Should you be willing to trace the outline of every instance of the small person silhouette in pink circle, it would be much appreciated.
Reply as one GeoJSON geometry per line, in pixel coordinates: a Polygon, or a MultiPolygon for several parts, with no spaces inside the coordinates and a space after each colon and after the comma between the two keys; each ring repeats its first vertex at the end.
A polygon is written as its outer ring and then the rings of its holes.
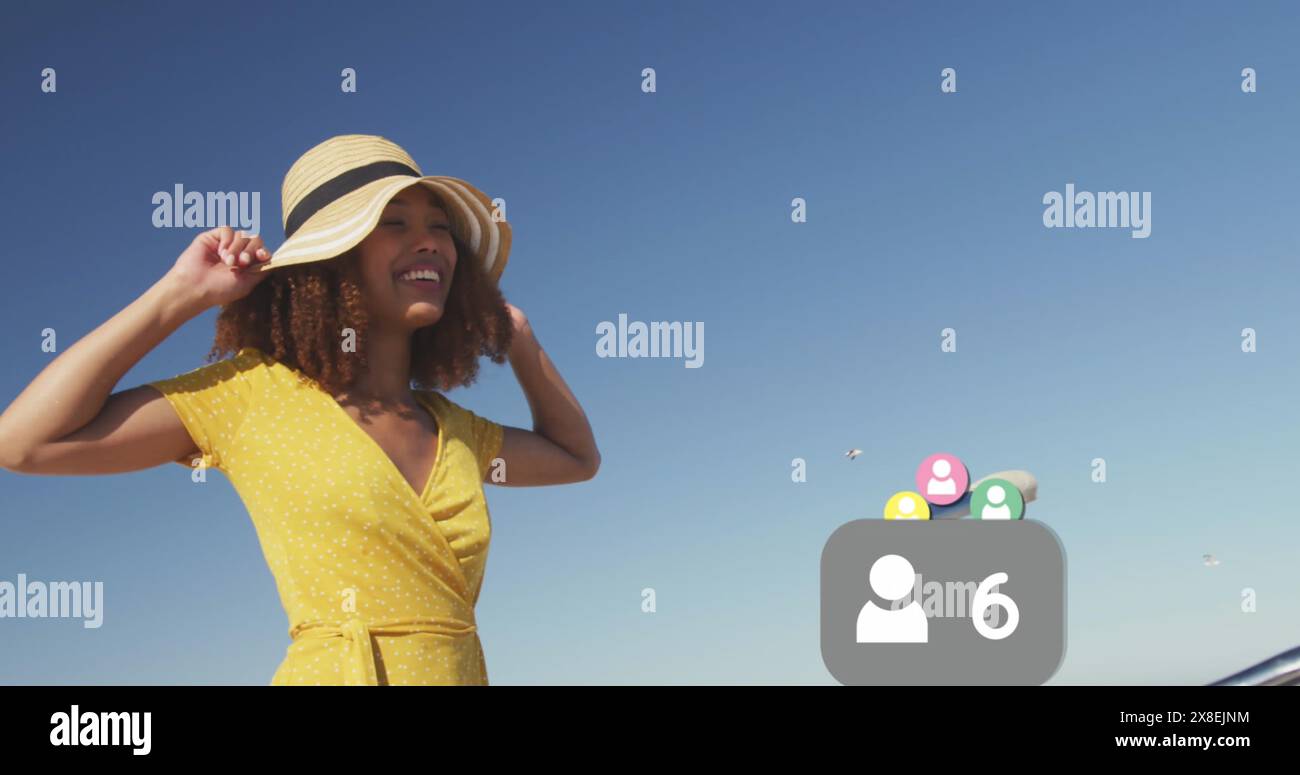
{"type": "Polygon", "coordinates": [[[963,462],[955,456],[947,453],[937,453],[926,458],[917,469],[916,476],[917,489],[930,503],[938,505],[947,505],[958,501],[966,494],[969,483],[969,474],[963,462]]]}

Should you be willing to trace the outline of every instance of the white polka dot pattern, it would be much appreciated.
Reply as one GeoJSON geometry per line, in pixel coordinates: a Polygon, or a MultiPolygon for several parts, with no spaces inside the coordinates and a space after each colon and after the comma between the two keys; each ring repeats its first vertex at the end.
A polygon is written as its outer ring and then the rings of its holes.
{"type": "Polygon", "coordinates": [[[488,676],[474,613],[485,570],[492,529],[482,481],[502,445],[504,426],[473,414],[435,391],[417,391],[417,397],[435,417],[439,431],[437,460],[424,491],[417,493],[379,446],[326,391],[256,348],[245,348],[233,357],[172,378],[148,383],[158,389],[174,408],[209,465],[225,473],[246,506],[278,588],[293,639],[271,685],[342,684],[487,684],[488,676]]]}

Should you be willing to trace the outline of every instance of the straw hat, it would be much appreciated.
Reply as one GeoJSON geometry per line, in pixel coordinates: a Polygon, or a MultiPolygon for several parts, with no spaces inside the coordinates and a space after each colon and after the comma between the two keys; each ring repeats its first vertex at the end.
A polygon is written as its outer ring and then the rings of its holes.
{"type": "Polygon", "coordinates": [[[337,257],[359,243],[374,229],[387,202],[399,191],[416,183],[427,186],[443,199],[453,232],[475,253],[486,275],[497,283],[507,263],[512,233],[506,220],[494,220],[495,209],[487,195],[464,180],[445,176],[424,176],[412,158],[400,146],[381,136],[352,134],[331,137],[307,151],[290,167],[282,186],[282,206],[285,241],[258,270],[263,271],[337,257]]]}

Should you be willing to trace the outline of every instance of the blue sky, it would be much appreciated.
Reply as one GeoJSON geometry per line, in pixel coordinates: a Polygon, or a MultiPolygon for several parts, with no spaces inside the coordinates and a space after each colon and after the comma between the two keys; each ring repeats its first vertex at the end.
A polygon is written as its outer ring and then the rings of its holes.
{"type": "MultiPolygon", "coordinates": [[[[48,361],[39,331],[55,327],[64,348],[127,305],[167,270],[196,230],[153,228],[151,196],[159,190],[261,191],[263,235],[280,244],[280,181],[296,156],[335,133],[379,133],[406,147],[427,174],[457,175],[506,200],[515,240],[503,283],[588,413],[604,459],[595,481],[560,488],[489,488],[494,537],[477,614],[492,683],[835,683],[820,661],[818,589],[820,550],[839,524],[878,513],[930,452],[955,452],[977,477],[1009,467],[1033,471],[1041,491],[1028,513],[1056,530],[1068,554],[1068,653],[1053,683],[1205,683],[1300,643],[1300,530],[1288,494],[1300,470],[1293,442],[1300,357],[1294,136],[1300,117],[1300,12],[1287,3],[1047,6],[855,3],[584,3],[312,5],[313,11],[233,2],[203,13],[154,2],[104,8],[32,3],[11,9],[0,37],[2,267],[7,276],[0,400],[9,403],[48,361]],[[1042,196],[1070,183],[1080,190],[1152,191],[1152,236],[1133,240],[1125,229],[1044,229],[1042,196]],[[704,321],[705,367],[687,370],[681,360],[597,358],[595,326],[623,314],[640,321],[704,321]],[[939,352],[940,329],[958,329],[958,353],[939,352]],[[357,68],[358,93],[340,93],[340,69],[357,68]],[[40,93],[41,68],[57,68],[58,93],[40,93]],[[939,93],[943,67],[957,69],[957,94],[939,93]],[[791,198],[807,199],[808,222],[791,223],[791,198]],[[1241,68],[1257,69],[1258,93],[1241,92],[1241,68]],[[1090,481],[1092,458],[1107,459],[1109,482],[1090,481]],[[658,612],[640,612],[642,588],[657,590],[658,612]],[[789,480],[794,457],[808,460],[808,482],[789,480]],[[1258,331],[1258,352],[1240,350],[1243,327],[1258,331]],[[657,93],[640,91],[645,66],[657,70],[657,93]],[[1244,587],[1257,591],[1257,612],[1239,611],[1244,587]]],[[[0,472],[0,579],[103,580],[106,624],[89,631],[73,620],[0,621],[0,683],[267,683],[285,653],[288,626],[244,507],[219,473],[198,500],[184,469],[169,465],[122,476],[49,478],[0,472]]],[[[133,368],[118,389],[201,366],[217,312],[190,322],[133,368]]],[[[530,427],[529,409],[509,369],[486,363],[480,383],[449,397],[503,424],[530,427]]]]}

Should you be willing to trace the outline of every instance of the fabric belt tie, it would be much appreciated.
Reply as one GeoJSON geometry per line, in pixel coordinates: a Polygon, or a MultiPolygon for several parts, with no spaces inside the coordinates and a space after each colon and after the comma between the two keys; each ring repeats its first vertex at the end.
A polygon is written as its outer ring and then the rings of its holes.
{"type": "Polygon", "coordinates": [[[290,638],[324,638],[341,637],[347,642],[350,653],[346,659],[345,676],[345,685],[379,685],[372,635],[398,635],[422,633],[462,636],[476,633],[476,625],[453,620],[413,619],[394,620],[367,625],[362,618],[354,616],[340,622],[311,621],[297,625],[290,630],[290,638]]]}

